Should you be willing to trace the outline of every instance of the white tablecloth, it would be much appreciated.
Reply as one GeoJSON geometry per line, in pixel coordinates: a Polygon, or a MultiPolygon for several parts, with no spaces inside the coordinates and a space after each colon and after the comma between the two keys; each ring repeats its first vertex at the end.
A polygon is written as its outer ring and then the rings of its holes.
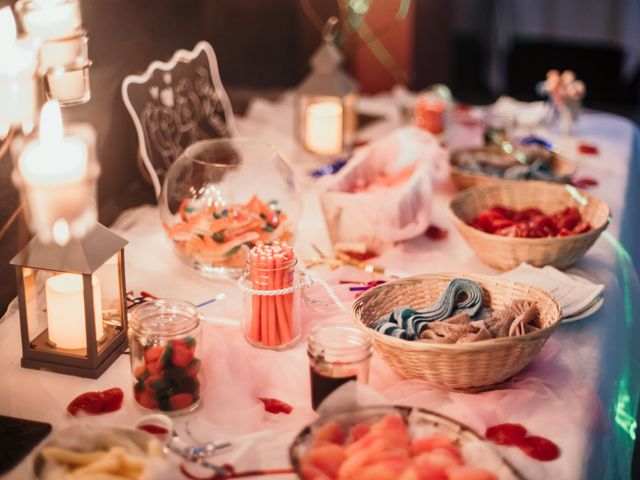
{"type": "MultiPolygon", "coordinates": [[[[557,147],[579,162],[579,174],[598,176],[602,184],[591,191],[609,202],[614,218],[610,228],[577,266],[590,279],[606,284],[604,307],[592,318],[559,327],[530,367],[499,388],[479,394],[446,393],[432,390],[419,381],[401,381],[379,357],[373,356],[370,384],[391,402],[425,407],[450,416],[482,432],[487,426],[504,422],[523,423],[532,433],[552,439],[563,451],[558,461],[538,463],[511,447],[499,449],[528,479],[629,478],[640,373],[639,355],[631,340],[638,337],[638,281],[624,250],[616,240],[624,217],[624,203],[634,130],[629,122],[607,114],[588,114],[579,120],[576,137],[556,138],[557,147]],[[582,137],[599,146],[599,157],[576,156],[576,142],[582,137]]],[[[265,432],[261,442],[242,444],[214,461],[232,461],[237,469],[287,467],[287,447],[296,432],[316,416],[311,409],[305,341],[288,351],[274,352],[251,348],[243,339],[237,327],[241,314],[240,294],[232,281],[204,279],[177,259],[164,235],[156,208],[147,206],[125,212],[113,227],[130,242],[126,249],[127,288],[136,291],[146,290],[160,297],[180,298],[199,303],[224,292],[224,299],[204,307],[206,351],[204,358],[207,377],[203,407],[192,414],[176,419],[180,432],[201,440],[229,438],[251,432],[265,432]],[[294,406],[291,416],[266,414],[256,397],[276,397],[294,406]]],[[[10,311],[0,325],[0,378],[4,379],[0,397],[0,413],[53,423],[54,433],[71,424],[130,425],[144,414],[133,401],[128,355],[121,357],[98,381],[20,368],[20,345],[17,313],[10,311]],[[74,419],[66,414],[65,406],[78,393],[120,386],[125,392],[124,407],[118,412],[96,417],[74,419]]],[[[492,269],[480,262],[452,226],[447,215],[447,204],[455,189],[448,182],[436,189],[433,207],[434,223],[449,229],[449,237],[441,242],[421,237],[396,246],[377,260],[392,272],[404,275],[443,271],[492,273],[492,269]]],[[[243,135],[266,139],[285,153],[302,174],[319,161],[301,152],[291,138],[290,103],[286,98],[281,104],[255,103],[239,126],[243,135]]],[[[329,251],[328,239],[311,181],[307,179],[304,215],[300,225],[297,246],[300,257],[312,256],[311,242],[329,251]]],[[[385,97],[369,100],[368,109],[389,113],[387,120],[363,130],[364,138],[376,138],[399,122],[385,97]]],[[[304,332],[329,317],[347,319],[328,307],[323,313],[305,309],[304,332]]],[[[330,280],[361,277],[365,274],[348,270],[331,272],[320,269],[315,272],[330,280]]],[[[6,478],[27,478],[30,462],[28,458],[6,478]]]]}

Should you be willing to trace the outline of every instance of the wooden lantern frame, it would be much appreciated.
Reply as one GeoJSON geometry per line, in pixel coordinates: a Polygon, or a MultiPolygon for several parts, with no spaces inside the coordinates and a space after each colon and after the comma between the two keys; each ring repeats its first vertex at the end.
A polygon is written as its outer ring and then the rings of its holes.
{"type": "Polygon", "coordinates": [[[124,246],[129,243],[101,224],[96,224],[85,237],[74,239],[63,246],[52,243],[44,243],[36,236],[27,245],[10,263],[16,267],[22,348],[23,354],[21,365],[25,368],[44,370],[96,379],[116,360],[127,347],[127,313],[124,256],[124,246]],[[69,273],[82,275],[83,284],[84,315],[86,334],[86,349],[69,349],[59,348],[50,341],[47,328],[31,340],[29,329],[29,320],[34,315],[38,315],[36,298],[36,308],[30,308],[27,296],[29,291],[36,292],[35,274],[30,274],[29,270],[69,273]],[[99,343],[96,334],[93,295],[94,286],[92,280],[92,275],[114,255],[118,255],[118,280],[120,324],[107,326],[103,339],[99,343]],[[34,285],[26,285],[29,280],[34,285]]]}

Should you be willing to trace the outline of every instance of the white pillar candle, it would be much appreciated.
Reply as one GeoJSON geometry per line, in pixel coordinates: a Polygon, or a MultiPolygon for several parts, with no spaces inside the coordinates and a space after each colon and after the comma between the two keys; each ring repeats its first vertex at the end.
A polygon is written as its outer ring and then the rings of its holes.
{"type": "Polygon", "coordinates": [[[37,91],[36,86],[35,70],[37,65],[36,55],[34,47],[24,42],[18,43],[16,39],[16,28],[15,21],[10,7],[0,8],[0,134],[6,133],[11,125],[21,125],[24,131],[30,131],[33,125],[36,108],[37,91]]]}
{"type": "MultiPolygon", "coordinates": [[[[22,153],[18,161],[18,169],[26,190],[29,207],[30,220],[35,230],[44,234],[58,220],[77,217],[86,210],[89,199],[85,198],[85,185],[88,166],[88,150],[85,144],[78,139],[63,136],[63,128],[59,105],[54,101],[49,101],[43,107],[41,116],[39,141],[31,142],[22,153]]],[[[68,229],[60,227],[53,230],[53,234],[59,233],[59,238],[53,238],[62,245],[68,240],[69,233],[68,229]]]]}
{"type": "Polygon", "coordinates": [[[306,113],[305,136],[305,145],[309,150],[319,154],[334,154],[342,152],[343,124],[343,109],[341,104],[336,101],[324,101],[312,104],[307,107],[306,113]]]}
{"type": "MultiPolygon", "coordinates": [[[[48,331],[49,338],[57,347],[67,349],[86,349],[86,331],[83,280],[82,275],[67,273],[51,277],[46,282],[46,296],[48,331]]],[[[100,292],[100,282],[96,277],[92,277],[95,330],[97,341],[103,336],[102,311],[100,292]]]]}
{"type": "Polygon", "coordinates": [[[32,0],[30,9],[24,13],[23,23],[25,29],[29,35],[41,38],[45,40],[63,38],[71,35],[80,28],[81,20],[78,3],[76,2],[61,2],[58,0],[32,0]]]}
{"type": "Polygon", "coordinates": [[[121,293],[119,277],[118,262],[118,254],[115,254],[96,271],[95,275],[100,281],[101,296],[103,304],[104,310],[112,310],[117,308],[120,302],[121,293]]]}

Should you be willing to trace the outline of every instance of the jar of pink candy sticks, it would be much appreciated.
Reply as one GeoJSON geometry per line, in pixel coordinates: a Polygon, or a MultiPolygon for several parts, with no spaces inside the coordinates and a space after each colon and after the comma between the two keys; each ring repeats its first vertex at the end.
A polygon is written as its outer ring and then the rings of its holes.
{"type": "Polygon", "coordinates": [[[243,333],[248,342],[257,347],[273,349],[284,349],[294,344],[300,338],[300,291],[299,287],[300,273],[297,268],[297,260],[293,248],[284,243],[275,242],[270,245],[259,245],[252,248],[247,259],[247,272],[243,279],[244,300],[243,333]]]}

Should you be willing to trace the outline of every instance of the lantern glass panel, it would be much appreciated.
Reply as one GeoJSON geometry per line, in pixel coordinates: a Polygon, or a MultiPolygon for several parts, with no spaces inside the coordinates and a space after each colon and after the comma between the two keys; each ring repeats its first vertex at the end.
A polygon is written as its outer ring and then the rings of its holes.
{"type": "Polygon", "coordinates": [[[127,313],[123,311],[126,307],[125,289],[123,280],[123,272],[121,265],[123,260],[122,256],[122,252],[118,252],[110,258],[94,273],[94,277],[98,278],[100,286],[100,293],[102,308],[102,316],[106,333],[108,335],[114,330],[123,328],[123,317],[127,313]]]}
{"type": "Polygon", "coordinates": [[[323,155],[331,155],[350,150],[353,146],[357,127],[357,93],[353,92],[342,97],[321,95],[300,95],[298,101],[298,136],[307,150],[323,155]]]}

